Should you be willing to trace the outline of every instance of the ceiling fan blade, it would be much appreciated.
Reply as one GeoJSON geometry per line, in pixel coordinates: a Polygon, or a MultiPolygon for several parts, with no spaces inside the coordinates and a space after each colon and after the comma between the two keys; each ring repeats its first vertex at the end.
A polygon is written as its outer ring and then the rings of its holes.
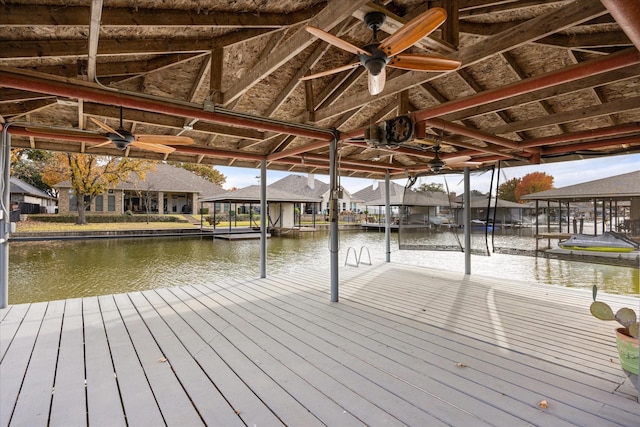
{"type": "Polygon", "coordinates": [[[352,44],[318,28],[310,26],[304,28],[310,33],[320,39],[328,43],[353,54],[358,55],[364,54],[371,57],[370,53],[352,44]]]}
{"type": "Polygon", "coordinates": [[[83,137],[102,137],[104,136],[93,132],[73,129],[65,129],[53,127],[46,127],[30,126],[24,128],[29,132],[45,134],[53,134],[66,136],[83,137]]]}
{"type": "Polygon", "coordinates": [[[380,73],[376,76],[369,72],[368,75],[368,83],[369,91],[371,95],[376,95],[382,92],[384,88],[386,80],[386,72],[384,68],[383,68],[380,73]]]}
{"type": "Polygon", "coordinates": [[[324,71],[310,75],[304,76],[298,80],[307,80],[325,76],[337,73],[351,69],[355,68],[361,65],[360,62],[354,63],[324,71]]]}
{"type": "Polygon", "coordinates": [[[446,19],[446,10],[437,7],[430,9],[408,22],[392,35],[385,39],[378,47],[388,56],[393,56],[398,54],[410,47],[418,41],[432,32],[442,24],[446,19]]]}
{"type": "Polygon", "coordinates": [[[176,149],[172,147],[164,145],[158,144],[153,144],[136,141],[132,141],[128,146],[138,148],[144,150],[156,152],[166,154],[174,152],[176,149]]]}
{"type": "Polygon", "coordinates": [[[183,136],[165,135],[157,135],[135,134],[135,142],[140,142],[146,144],[152,144],[175,145],[190,145],[194,143],[194,141],[192,138],[183,136]]]}
{"type": "Polygon", "coordinates": [[[455,156],[447,158],[443,158],[443,161],[448,164],[464,163],[471,159],[471,156],[465,156],[455,156]]]}
{"type": "Polygon", "coordinates": [[[87,149],[91,149],[104,146],[111,144],[112,144],[112,141],[110,140],[108,140],[104,142],[99,144],[93,145],[92,145],[87,149]]]}
{"type": "Polygon", "coordinates": [[[90,120],[93,122],[98,126],[107,132],[115,134],[123,138],[125,137],[120,133],[106,124],[101,122],[98,120],[90,116],[90,120]]]}
{"type": "Polygon", "coordinates": [[[441,57],[416,54],[400,54],[391,58],[391,59],[387,65],[394,68],[417,71],[449,71],[454,70],[460,67],[462,61],[441,57]]]}

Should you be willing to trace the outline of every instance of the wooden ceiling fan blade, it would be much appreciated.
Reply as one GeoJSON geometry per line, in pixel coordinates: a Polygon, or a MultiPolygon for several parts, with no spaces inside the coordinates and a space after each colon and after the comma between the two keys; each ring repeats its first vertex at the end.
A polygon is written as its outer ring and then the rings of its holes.
{"type": "Polygon", "coordinates": [[[167,154],[174,152],[176,149],[172,147],[166,145],[146,143],[137,141],[134,141],[129,144],[129,146],[137,148],[144,150],[167,154]]]}
{"type": "Polygon", "coordinates": [[[115,134],[123,138],[125,137],[119,132],[107,125],[108,124],[103,123],[96,119],[90,116],[90,120],[96,124],[98,126],[107,132],[115,134]]]}
{"type": "Polygon", "coordinates": [[[471,159],[471,156],[470,156],[464,155],[466,156],[457,156],[446,158],[443,159],[444,162],[448,164],[464,163],[471,159]]]}
{"type": "Polygon", "coordinates": [[[376,95],[382,92],[384,88],[386,80],[386,72],[384,67],[379,74],[375,76],[369,72],[368,75],[368,83],[369,91],[371,95],[376,95]]]}
{"type": "Polygon", "coordinates": [[[416,54],[400,54],[393,57],[387,65],[394,68],[417,71],[450,71],[458,69],[461,65],[461,61],[442,57],[416,54]]]}
{"type": "Polygon", "coordinates": [[[105,146],[113,143],[112,142],[111,140],[110,140],[108,140],[104,142],[99,144],[93,145],[87,148],[91,149],[100,147],[105,146]]]}
{"type": "Polygon", "coordinates": [[[30,126],[24,128],[29,132],[45,134],[53,134],[66,136],[83,137],[100,137],[104,136],[92,132],[80,130],[72,129],[66,129],[51,127],[52,128],[47,127],[30,126]]]}
{"type": "Polygon", "coordinates": [[[310,33],[320,39],[330,44],[353,54],[358,55],[364,54],[371,57],[371,54],[363,49],[360,48],[325,31],[315,27],[308,26],[304,28],[310,33]]]}
{"type": "Polygon", "coordinates": [[[299,80],[307,80],[325,76],[334,74],[351,69],[355,68],[361,65],[359,62],[354,63],[324,71],[310,75],[305,76],[300,78],[299,80]]]}
{"type": "Polygon", "coordinates": [[[440,26],[446,19],[447,15],[445,10],[441,8],[436,7],[428,10],[418,16],[407,23],[392,35],[385,39],[378,47],[388,56],[393,56],[398,54],[410,47],[418,41],[432,32],[440,26]]]}
{"type": "Polygon", "coordinates": [[[147,144],[179,145],[190,145],[194,143],[194,141],[192,138],[184,136],[164,135],[158,135],[136,134],[135,137],[135,141],[147,144]]]}

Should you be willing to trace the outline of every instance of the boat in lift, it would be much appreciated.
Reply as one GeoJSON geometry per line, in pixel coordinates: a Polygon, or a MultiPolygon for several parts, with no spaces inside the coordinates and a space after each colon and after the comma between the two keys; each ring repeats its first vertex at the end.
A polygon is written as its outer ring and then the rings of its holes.
{"type": "Polygon", "coordinates": [[[568,250],[590,251],[599,252],[608,252],[625,253],[632,252],[638,249],[640,245],[627,237],[621,234],[613,232],[606,232],[599,236],[580,234],[576,234],[563,241],[559,242],[559,246],[563,249],[568,250]]]}

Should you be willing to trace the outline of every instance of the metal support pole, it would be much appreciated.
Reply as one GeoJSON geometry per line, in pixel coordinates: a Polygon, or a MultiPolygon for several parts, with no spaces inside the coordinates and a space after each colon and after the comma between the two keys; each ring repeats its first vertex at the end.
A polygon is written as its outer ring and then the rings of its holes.
{"type": "Polygon", "coordinates": [[[260,188],[260,278],[266,278],[266,268],[267,246],[267,238],[266,234],[267,230],[267,213],[266,190],[266,178],[267,173],[266,164],[266,158],[261,161],[260,188]]]}
{"type": "Polygon", "coordinates": [[[385,219],[386,217],[385,226],[385,231],[386,253],[386,262],[390,262],[390,255],[391,251],[390,246],[390,238],[391,224],[390,220],[391,216],[390,195],[390,175],[388,169],[385,174],[385,212],[386,210],[385,219]]]}
{"type": "Polygon", "coordinates": [[[2,211],[2,218],[0,221],[0,308],[5,308],[9,305],[8,296],[8,290],[9,250],[9,239],[11,227],[10,208],[10,136],[7,132],[6,126],[2,131],[1,141],[1,148],[2,170],[3,175],[2,180],[2,203],[0,203],[2,211]]]}
{"type": "Polygon", "coordinates": [[[338,285],[339,285],[338,266],[339,245],[338,224],[338,203],[339,199],[338,195],[339,189],[337,177],[337,138],[333,138],[330,143],[330,188],[329,207],[330,229],[330,258],[331,280],[331,302],[338,302],[339,298],[338,285]]]}
{"type": "Polygon", "coordinates": [[[471,274],[471,214],[470,210],[471,208],[470,183],[470,167],[464,167],[464,208],[463,212],[464,232],[465,264],[465,274],[471,274]]]}

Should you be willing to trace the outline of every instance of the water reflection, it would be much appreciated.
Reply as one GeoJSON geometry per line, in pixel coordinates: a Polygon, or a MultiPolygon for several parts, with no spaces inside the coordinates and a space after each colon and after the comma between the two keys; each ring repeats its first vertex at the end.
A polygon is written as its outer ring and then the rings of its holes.
{"type": "MultiPolygon", "coordinates": [[[[237,277],[259,277],[259,245],[257,241],[230,241],[195,238],[152,238],[148,239],[118,239],[74,241],[14,242],[10,243],[9,288],[9,300],[11,304],[125,292],[180,285],[210,283],[218,278],[237,277]]],[[[472,274],[504,278],[533,283],[545,283],[563,286],[589,288],[596,283],[608,292],[638,295],[640,277],[638,268],[622,267],[502,254],[472,257],[472,274]]],[[[267,274],[301,273],[309,269],[329,267],[329,236],[325,233],[310,233],[301,238],[272,238],[268,240],[267,274]]],[[[460,252],[418,251],[398,250],[397,234],[392,233],[392,261],[460,272],[464,273],[464,254],[460,252]]],[[[363,245],[368,248],[374,265],[385,261],[384,233],[370,232],[341,232],[340,237],[339,265],[344,263],[348,247],[354,247],[358,253],[363,245]]]]}

